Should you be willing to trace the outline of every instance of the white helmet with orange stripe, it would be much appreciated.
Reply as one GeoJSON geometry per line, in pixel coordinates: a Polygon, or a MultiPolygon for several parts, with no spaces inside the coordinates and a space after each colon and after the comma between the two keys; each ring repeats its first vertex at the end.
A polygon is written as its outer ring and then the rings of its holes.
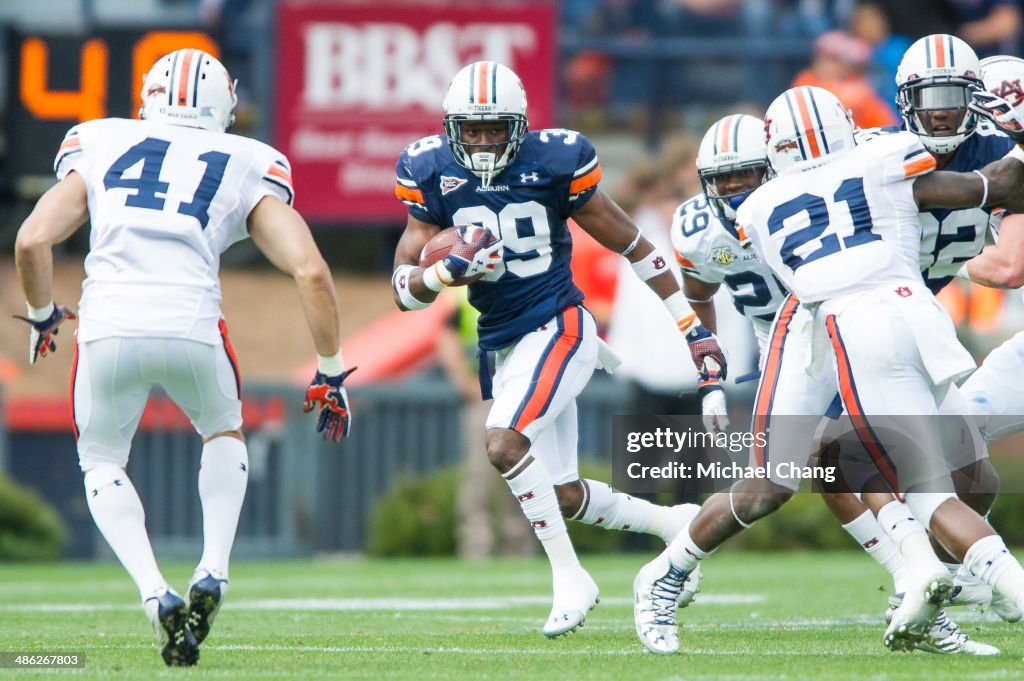
{"type": "Polygon", "coordinates": [[[526,95],[519,77],[508,67],[492,61],[479,61],[464,67],[451,81],[443,103],[445,131],[455,159],[460,165],[480,177],[483,185],[488,187],[492,178],[510,164],[527,134],[526,95]],[[494,121],[507,126],[507,141],[497,147],[492,141],[468,142],[463,139],[462,124],[471,121],[494,121]]]}
{"type": "Polygon", "coordinates": [[[919,39],[906,51],[897,70],[896,81],[898,88],[896,102],[905,121],[906,129],[919,136],[924,146],[934,153],[947,154],[952,152],[975,131],[977,124],[976,114],[968,109],[973,91],[981,87],[979,60],[972,48],[962,40],[949,34],[935,34],[919,39]]]}
{"type": "Polygon", "coordinates": [[[235,121],[233,111],[236,104],[235,84],[222,63],[206,52],[196,49],[181,49],[166,55],[157,61],[146,75],[141,94],[142,106],[139,112],[140,118],[222,132],[226,130],[235,121]]]}
{"type": "Polygon", "coordinates": [[[1024,100],[1024,59],[1015,56],[1003,55],[998,55],[982,59],[980,63],[981,76],[984,89],[1006,100],[1014,107],[1019,106],[1024,100]]]}
{"type": "Polygon", "coordinates": [[[704,135],[699,148],[696,164],[703,191],[713,213],[721,220],[735,221],[735,209],[730,205],[730,201],[749,193],[765,181],[768,171],[764,121],[753,116],[738,114],[727,116],[716,122],[704,135]]]}
{"type": "Polygon", "coordinates": [[[805,170],[825,162],[827,156],[851,149],[855,146],[854,127],[851,115],[834,94],[823,88],[811,86],[801,86],[789,89],[776,98],[769,107],[765,115],[767,154],[772,170],[778,174],[794,170],[805,170]]]}

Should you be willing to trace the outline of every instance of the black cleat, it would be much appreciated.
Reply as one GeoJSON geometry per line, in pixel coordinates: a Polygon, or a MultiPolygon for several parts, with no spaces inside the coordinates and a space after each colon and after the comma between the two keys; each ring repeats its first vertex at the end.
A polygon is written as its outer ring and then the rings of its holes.
{"type": "Polygon", "coordinates": [[[197,573],[190,584],[188,592],[188,625],[195,637],[197,644],[203,642],[209,634],[212,624],[227,590],[228,582],[224,579],[218,579],[205,570],[197,573]]]}
{"type": "Polygon", "coordinates": [[[192,666],[197,663],[199,655],[198,642],[188,626],[189,608],[181,597],[172,590],[168,589],[163,594],[147,599],[144,604],[145,609],[150,618],[161,649],[161,654],[167,666],[192,666]]]}

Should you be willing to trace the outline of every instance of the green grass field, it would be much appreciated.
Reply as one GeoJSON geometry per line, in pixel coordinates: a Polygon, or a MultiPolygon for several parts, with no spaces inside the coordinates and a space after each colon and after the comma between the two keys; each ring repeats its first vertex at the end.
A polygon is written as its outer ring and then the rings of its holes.
{"type": "MultiPolygon", "coordinates": [[[[237,562],[232,568],[232,590],[195,669],[168,669],[162,663],[128,577],[116,563],[0,566],[0,652],[86,652],[84,669],[39,671],[0,669],[0,678],[150,679],[157,676],[222,679],[406,678],[411,679],[814,679],[871,681],[1024,678],[1024,625],[1008,625],[959,608],[950,612],[973,637],[999,646],[1005,653],[993,658],[889,653],[881,644],[888,581],[880,568],[860,553],[758,554],[725,551],[706,561],[704,586],[695,604],[680,613],[683,653],[666,658],[645,654],[633,631],[630,583],[644,556],[590,556],[583,559],[602,589],[602,601],[579,632],[550,642],[538,632],[549,609],[549,576],[543,559],[498,559],[493,561],[324,559],[307,562],[237,562]]],[[[182,591],[192,566],[177,564],[165,566],[165,575],[182,591]]]]}

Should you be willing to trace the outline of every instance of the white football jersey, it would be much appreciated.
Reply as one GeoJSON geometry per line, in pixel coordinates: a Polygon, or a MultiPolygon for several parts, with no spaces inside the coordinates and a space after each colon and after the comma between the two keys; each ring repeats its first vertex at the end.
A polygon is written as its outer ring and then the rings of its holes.
{"type": "Polygon", "coordinates": [[[676,260],[684,274],[708,283],[725,285],[738,312],[751,321],[760,346],[764,347],[776,312],[788,293],[782,284],[754,249],[744,247],[733,225],[723,223],[712,212],[704,195],[700,193],[683,202],[674,212],[671,230],[671,238],[676,260]]]}
{"type": "MultiPolygon", "coordinates": [[[[985,246],[987,232],[997,233],[1004,211],[973,207],[958,210],[938,209],[922,210],[919,214],[922,232],[919,266],[926,284],[935,293],[949,283],[966,261],[980,253],[985,246]]],[[[1015,145],[986,119],[978,123],[975,132],[958,147],[944,169],[950,171],[965,172],[982,167],[1001,158],[1015,145]]],[[[858,130],[856,136],[859,143],[899,131],[889,127],[858,130]]]]}
{"type": "Polygon", "coordinates": [[[920,281],[919,258],[921,231],[912,179],[935,169],[935,160],[913,133],[901,132],[872,139],[805,172],[783,173],[760,187],[739,207],[737,220],[761,255],[802,303],[814,303],[877,286],[920,281]]]}
{"type": "Polygon", "coordinates": [[[247,237],[246,219],[263,196],[274,196],[291,204],[294,196],[287,159],[273,148],[258,141],[234,135],[148,121],[109,118],[89,121],[69,130],[54,162],[58,180],[75,170],[86,181],[91,225],[90,250],[86,258],[78,337],[81,342],[112,336],[184,337],[206,343],[218,343],[221,294],[218,275],[220,255],[231,244],[247,237]]]}

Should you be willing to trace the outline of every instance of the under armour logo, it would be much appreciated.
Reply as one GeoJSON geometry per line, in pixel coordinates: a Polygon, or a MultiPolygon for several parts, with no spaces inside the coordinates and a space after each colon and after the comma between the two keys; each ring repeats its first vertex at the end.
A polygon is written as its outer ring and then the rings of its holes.
{"type": "Polygon", "coordinates": [[[536,529],[542,529],[547,527],[547,522],[544,520],[531,521],[531,526],[536,529]]]}
{"type": "Polygon", "coordinates": [[[879,539],[877,537],[873,537],[868,541],[863,543],[862,545],[864,549],[869,549],[879,543],[879,539]]]}
{"type": "Polygon", "coordinates": [[[529,500],[534,498],[535,494],[531,491],[517,496],[517,500],[521,503],[529,500]]]}
{"type": "Polygon", "coordinates": [[[405,276],[404,274],[400,276],[398,280],[398,284],[399,288],[404,289],[406,288],[406,274],[405,276]]]}
{"type": "Polygon", "coordinates": [[[521,174],[520,179],[521,182],[535,182],[539,181],[539,177],[536,171],[529,174],[523,173],[521,174]]]}
{"type": "Polygon", "coordinates": [[[913,292],[909,287],[901,286],[895,290],[895,293],[901,297],[907,297],[911,296],[913,292]]]}
{"type": "Polygon", "coordinates": [[[663,256],[658,255],[653,261],[653,265],[656,270],[660,270],[666,268],[666,262],[663,256]]]}
{"type": "Polygon", "coordinates": [[[123,483],[121,479],[115,479],[110,483],[106,485],[92,489],[91,494],[92,497],[97,497],[101,490],[105,487],[113,486],[117,487],[121,487],[123,483]]]}

